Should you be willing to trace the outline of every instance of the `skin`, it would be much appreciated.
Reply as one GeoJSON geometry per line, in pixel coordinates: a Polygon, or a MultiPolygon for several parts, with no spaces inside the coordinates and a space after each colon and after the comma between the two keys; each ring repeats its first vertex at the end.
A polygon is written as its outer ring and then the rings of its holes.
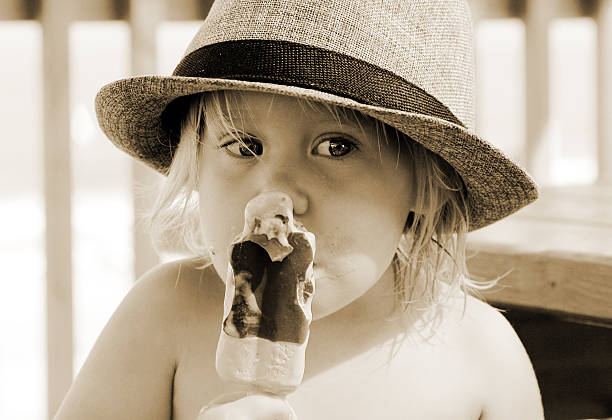
{"type": "MultiPolygon", "coordinates": [[[[215,251],[212,267],[199,268],[193,260],[180,260],[156,266],[138,280],[104,328],[57,414],[56,420],[91,419],[142,420],[291,419],[294,412],[302,420],[333,418],[380,419],[542,420],[543,414],[537,382],[527,354],[511,326],[499,312],[483,302],[459,292],[445,301],[442,322],[434,327],[417,319],[407,319],[394,313],[393,274],[389,266],[413,199],[410,162],[397,159],[397,144],[378,143],[371,126],[339,125],[324,112],[306,112],[294,99],[247,93],[238,103],[249,107],[255,118],[244,118],[241,129],[260,139],[263,146],[259,159],[240,159],[227,152],[240,153],[240,147],[228,144],[212,126],[206,130],[199,187],[202,219],[207,239],[215,251]],[[317,286],[303,384],[285,399],[274,396],[239,394],[239,385],[221,381],[215,370],[215,354],[223,313],[226,247],[243,228],[243,208],[250,199],[263,191],[283,191],[293,199],[295,217],[317,236],[316,270],[317,286]],[[337,159],[329,159],[329,144],[321,141],[338,135],[359,141],[359,148],[337,159]],[[214,402],[210,409],[200,413],[200,408],[214,402]]],[[[336,144],[333,150],[348,150],[336,144]]]]}
{"type": "MultiPolygon", "coordinates": [[[[228,263],[227,247],[243,229],[245,207],[249,200],[264,192],[279,191],[288,194],[293,201],[295,217],[316,235],[317,241],[314,268],[317,284],[312,306],[314,320],[330,315],[364,295],[388,270],[407,219],[414,187],[413,176],[409,161],[396,158],[401,152],[399,143],[380,146],[375,124],[371,121],[351,118],[336,118],[322,106],[304,107],[296,98],[251,92],[227,94],[239,117],[233,119],[236,132],[230,133],[219,124],[209,123],[205,132],[199,185],[201,222],[206,240],[213,248],[213,268],[222,279],[228,263]]],[[[199,420],[220,418],[224,415],[239,416],[241,404],[229,403],[203,413],[199,420]]],[[[277,401],[269,399],[255,412],[264,413],[277,401]]],[[[244,411],[253,413],[243,398],[244,411]]],[[[283,415],[291,419],[291,413],[285,411],[283,415]]],[[[281,411],[284,406],[275,404],[281,411]]]]}
{"type": "Polygon", "coordinates": [[[368,120],[358,121],[346,118],[340,123],[323,106],[305,107],[292,97],[250,92],[228,93],[233,112],[240,116],[233,119],[238,133],[253,148],[252,152],[244,148],[218,124],[208,124],[204,136],[199,186],[201,223],[204,228],[204,238],[214,249],[213,264],[219,276],[224,279],[228,263],[227,248],[243,228],[245,207],[248,201],[263,192],[278,191],[288,194],[293,200],[295,218],[316,236],[317,248],[314,264],[317,291],[313,301],[313,318],[319,319],[337,311],[361,296],[379,280],[389,267],[401,236],[413,201],[414,180],[409,159],[404,159],[399,144],[379,142],[374,123],[368,120]]]}

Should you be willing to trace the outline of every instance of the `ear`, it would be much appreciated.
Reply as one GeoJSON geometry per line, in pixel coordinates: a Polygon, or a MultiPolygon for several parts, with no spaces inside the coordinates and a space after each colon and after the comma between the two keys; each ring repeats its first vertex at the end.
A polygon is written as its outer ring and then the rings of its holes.
{"type": "MultiPolygon", "coordinates": [[[[426,212],[425,209],[419,206],[419,207],[412,209],[408,214],[406,223],[404,228],[404,232],[407,232],[413,225],[417,216],[422,217],[424,216],[426,212]]],[[[442,198],[438,203],[434,211],[436,212],[440,212],[444,205],[448,202],[450,198],[448,195],[444,194],[442,198]]]]}
{"type": "Polygon", "coordinates": [[[412,226],[414,224],[415,214],[413,211],[410,211],[407,217],[407,220],[404,229],[404,233],[406,233],[412,226]]]}

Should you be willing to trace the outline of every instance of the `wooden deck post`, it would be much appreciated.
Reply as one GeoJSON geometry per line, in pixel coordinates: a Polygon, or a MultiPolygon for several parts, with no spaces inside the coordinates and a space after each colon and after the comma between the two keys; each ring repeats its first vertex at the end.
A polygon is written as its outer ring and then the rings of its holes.
{"type": "Polygon", "coordinates": [[[68,21],[65,11],[67,6],[65,0],[44,0],[41,18],[43,33],[43,86],[44,108],[43,116],[44,182],[46,233],[45,243],[46,247],[47,321],[47,381],[48,387],[47,406],[49,419],[53,417],[72,381],[73,358],[72,319],[71,182],[69,104],[68,21]]]}
{"type": "Polygon", "coordinates": [[[598,179],[599,183],[612,185],[612,0],[600,0],[597,17],[598,37],[598,148],[598,160],[599,172],[598,179]]]}
{"type": "MultiPolygon", "coordinates": [[[[157,63],[156,42],[156,32],[158,23],[165,17],[165,0],[131,0],[129,21],[131,28],[131,70],[134,75],[152,74],[156,72],[157,63]]],[[[159,262],[159,257],[153,248],[148,234],[139,223],[139,215],[151,206],[153,198],[140,196],[138,190],[140,186],[148,187],[156,182],[160,175],[140,162],[132,160],[132,184],[134,215],[134,270],[135,280],[159,262]]]]}
{"type": "Polygon", "coordinates": [[[38,18],[40,4],[40,0],[32,0],[28,1],[20,0],[0,0],[0,21],[4,20],[9,21],[34,19],[38,18]]]}
{"type": "Polygon", "coordinates": [[[549,177],[550,156],[547,152],[549,146],[548,142],[549,114],[549,56],[548,30],[551,17],[551,1],[539,0],[532,0],[527,2],[526,9],[525,24],[526,30],[525,35],[526,43],[525,47],[526,55],[526,155],[527,168],[538,182],[546,182],[549,177]]]}

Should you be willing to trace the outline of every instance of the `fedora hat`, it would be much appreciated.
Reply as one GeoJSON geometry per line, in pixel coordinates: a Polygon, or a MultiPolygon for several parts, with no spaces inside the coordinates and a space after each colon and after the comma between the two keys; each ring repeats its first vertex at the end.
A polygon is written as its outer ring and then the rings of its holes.
{"type": "Polygon", "coordinates": [[[185,110],[186,97],[207,91],[232,90],[268,92],[319,101],[360,111],[397,129],[441,157],[457,171],[465,183],[471,231],[485,226],[514,212],[537,198],[537,185],[522,168],[474,132],[474,68],[472,46],[472,24],[467,0],[217,0],[171,76],[144,76],[122,79],[102,87],[96,98],[97,117],[102,130],[116,146],[163,174],[167,174],[179,137],[178,123],[185,110]]]}

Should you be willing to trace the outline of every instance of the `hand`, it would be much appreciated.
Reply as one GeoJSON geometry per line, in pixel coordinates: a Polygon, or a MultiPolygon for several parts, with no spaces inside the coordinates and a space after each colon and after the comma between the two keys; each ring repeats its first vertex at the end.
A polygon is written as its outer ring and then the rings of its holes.
{"type": "Polygon", "coordinates": [[[213,400],[201,410],[197,420],[297,420],[297,416],[285,398],[280,397],[272,394],[249,392],[239,392],[223,395],[213,400]]]}

